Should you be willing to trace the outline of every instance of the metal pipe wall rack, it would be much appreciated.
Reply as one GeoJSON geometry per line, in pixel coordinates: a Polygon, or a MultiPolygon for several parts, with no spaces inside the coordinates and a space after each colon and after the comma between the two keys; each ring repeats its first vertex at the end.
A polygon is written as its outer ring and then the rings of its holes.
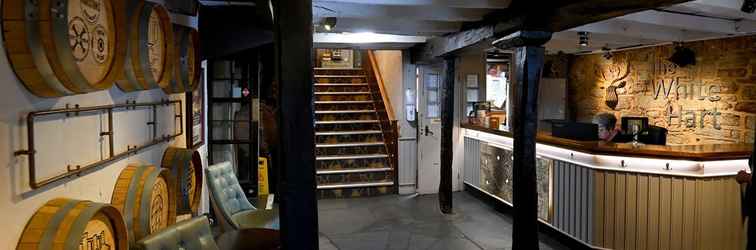
{"type": "Polygon", "coordinates": [[[85,107],[80,107],[78,104],[71,108],[68,104],[63,108],[36,111],[28,113],[26,117],[27,131],[27,139],[28,149],[15,151],[14,156],[26,155],[28,160],[29,184],[32,189],[37,189],[44,186],[69,177],[80,176],[87,171],[113,162],[128,156],[136,154],[142,150],[154,145],[169,141],[183,134],[183,108],[181,100],[162,100],[159,102],[137,103],[136,101],[128,101],[124,104],[119,104],[85,107]],[[66,166],[66,172],[58,175],[40,180],[37,180],[37,174],[35,162],[34,129],[34,124],[35,118],[60,114],[65,114],[66,117],[72,116],[77,116],[83,112],[93,112],[96,111],[107,111],[107,131],[98,133],[100,137],[104,136],[108,136],[108,144],[109,152],[108,157],[95,162],[84,165],[66,166]],[[152,110],[152,120],[147,123],[152,129],[152,139],[149,143],[142,145],[127,145],[127,150],[116,154],[114,151],[113,111],[118,109],[129,110],[135,110],[140,107],[150,107],[152,110]],[[157,135],[157,110],[158,106],[168,106],[174,105],[174,122],[178,118],[179,131],[171,135],[157,135]],[[175,107],[178,103],[178,108],[175,107]]]}

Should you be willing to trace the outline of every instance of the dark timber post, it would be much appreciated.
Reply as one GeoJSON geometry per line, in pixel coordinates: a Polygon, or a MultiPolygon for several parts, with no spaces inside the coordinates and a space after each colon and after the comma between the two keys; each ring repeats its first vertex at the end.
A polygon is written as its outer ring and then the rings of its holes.
{"type": "Polygon", "coordinates": [[[313,97],[312,52],[312,0],[273,0],[276,61],[276,78],[279,84],[279,121],[280,151],[283,155],[280,159],[279,175],[280,217],[281,241],[284,249],[318,249],[317,203],[316,196],[313,116],[313,97]]]}
{"type": "Polygon", "coordinates": [[[516,47],[516,64],[515,77],[516,81],[514,101],[514,113],[513,134],[514,144],[513,152],[514,160],[513,175],[514,179],[513,188],[514,222],[513,227],[513,249],[538,249],[537,191],[536,178],[536,161],[535,154],[537,123],[537,99],[540,79],[544,61],[544,49],[542,45],[551,38],[551,32],[521,31],[493,42],[495,47],[508,48],[516,47]]]}
{"type": "Polygon", "coordinates": [[[452,56],[444,58],[445,64],[445,74],[442,93],[441,122],[441,147],[440,158],[441,156],[439,195],[439,203],[441,211],[446,214],[452,213],[452,184],[453,144],[452,140],[454,111],[454,93],[455,71],[455,57],[452,56]]]}

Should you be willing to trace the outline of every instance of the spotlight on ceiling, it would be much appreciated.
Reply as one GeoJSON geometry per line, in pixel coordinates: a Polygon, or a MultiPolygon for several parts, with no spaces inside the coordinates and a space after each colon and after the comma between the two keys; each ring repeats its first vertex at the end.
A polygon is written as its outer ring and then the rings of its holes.
{"type": "Polygon", "coordinates": [[[690,65],[695,65],[696,61],[695,52],[689,48],[684,47],[681,45],[677,45],[675,48],[675,52],[667,60],[681,67],[684,67],[690,65]]]}
{"type": "Polygon", "coordinates": [[[579,43],[578,44],[583,47],[587,47],[589,43],[588,44],[589,38],[589,34],[588,32],[580,31],[582,32],[578,32],[579,39],[579,43]]]}
{"type": "Polygon", "coordinates": [[[323,23],[324,27],[327,31],[330,31],[335,27],[337,22],[337,18],[335,17],[326,17],[323,23]]]}
{"type": "Polygon", "coordinates": [[[742,12],[749,13],[754,13],[756,10],[756,0],[744,0],[741,9],[742,12]]]}

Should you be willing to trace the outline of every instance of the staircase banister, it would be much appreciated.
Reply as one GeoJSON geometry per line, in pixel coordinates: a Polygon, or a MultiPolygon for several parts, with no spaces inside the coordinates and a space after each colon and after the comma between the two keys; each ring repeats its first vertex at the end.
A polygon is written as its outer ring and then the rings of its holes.
{"type": "Polygon", "coordinates": [[[371,66],[371,68],[376,79],[381,95],[387,114],[389,120],[393,121],[397,120],[394,113],[393,107],[391,104],[390,99],[385,86],[384,87],[384,82],[377,63],[373,50],[368,50],[368,56],[371,66]]]}

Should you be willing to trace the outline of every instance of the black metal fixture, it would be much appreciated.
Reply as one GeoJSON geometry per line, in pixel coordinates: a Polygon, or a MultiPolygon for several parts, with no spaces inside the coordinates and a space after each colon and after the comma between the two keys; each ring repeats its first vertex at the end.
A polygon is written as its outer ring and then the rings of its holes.
{"type": "Polygon", "coordinates": [[[744,0],[741,9],[742,12],[749,13],[754,13],[756,10],[756,0],[744,0]]]}
{"type": "Polygon", "coordinates": [[[696,61],[695,53],[692,49],[682,46],[682,43],[678,43],[675,48],[675,52],[667,60],[673,63],[680,67],[684,67],[690,65],[695,65],[696,61]]]}
{"type": "Polygon", "coordinates": [[[579,43],[578,44],[583,47],[587,47],[589,43],[589,33],[584,31],[579,31],[581,32],[578,32],[579,39],[579,43]]]}
{"type": "Polygon", "coordinates": [[[603,52],[603,56],[606,60],[610,60],[613,56],[613,53],[611,52],[611,48],[608,47],[608,45],[601,48],[601,49],[603,52]]]}
{"type": "Polygon", "coordinates": [[[323,23],[325,30],[330,31],[335,27],[337,22],[337,18],[335,17],[326,17],[323,23]]]}

